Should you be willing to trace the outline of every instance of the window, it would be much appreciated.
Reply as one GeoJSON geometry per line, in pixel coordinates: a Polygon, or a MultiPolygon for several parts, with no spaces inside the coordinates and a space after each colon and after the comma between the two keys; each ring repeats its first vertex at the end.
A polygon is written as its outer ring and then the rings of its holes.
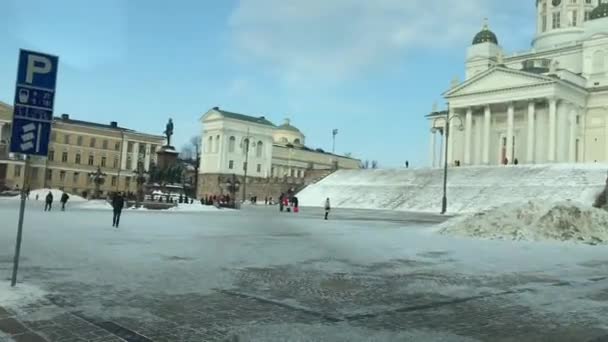
{"type": "Polygon", "coordinates": [[[214,150],[216,153],[219,152],[220,144],[220,135],[218,135],[216,136],[215,145],[215,150],[214,150]]]}
{"type": "Polygon", "coordinates": [[[91,166],[95,165],[94,164],[94,157],[93,155],[89,155],[88,161],[88,165],[91,166]]]}
{"type": "Polygon", "coordinates": [[[577,26],[578,22],[578,12],[575,10],[571,12],[571,25],[573,26],[577,26]]]}
{"type": "Polygon", "coordinates": [[[262,164],[261,166],[261,164],[257,164],[257,172],[260,173],[261,171],[262,164]]]}
{"type": "Polygon", "coordinates": [[[119,151],[121,146],[120,142],[116,142],[115,145],[115,151],[119,151]]]}
{"type": "Polygon", "coordinates": [[[588,21],[590,17],[590,13],[592,12],[588,11],[585,11],[584,17],[584,21],[588,21]]]}
{"type": "Polygon", "coordinates": [[[127,152],[131,153],[132,151],[133,153],[133,148],[134,144],[133,142],[128,142],[128,145],[127,152]]]}
{"type": "Polygon", "coordinates": [[[78,146],[82,146],[83,142],[83,138],[82,136],[78,136],[77,139],[77,144],[78,146]]]}
{"type": "Polygon", "coordinates": [[[46,179],[48,180],[52,180],[52,177],[53,171],[49,169],[47,169],[46,172],[46,179]]]}
{"type": "Polygon", "coordinates": [[[66,134],[65,136],[64,134],[64,144],[70,144],[70,136],[66,134]]]}
{"type": "Polygon", "coordinates": [[[102,148],[104,149],[108,149],[108,140],[103,140],[102,144],[102,148]]]}
{"type": "Polygon", "coordinates": [[[290,176],[293,177],[295,176],[295,171],[296,170],[292,169],[290,171],[290,176]]]}
{"type": "Polygon", "coordinates": [[[139,149],[138,153],[142,155],[145,155],[145,144],[139,144],[139,149]]]}
{"type": "Polygon", "coordinates": [[[53,150],[49,150],[48,153],[48,157],[47,155],[48,161],[54,161],[54,152],[53,150]]]}
{"type": "Polygon", "coordinates": [[[74,172],[73,175],[73,182],[74,184],[78,183],[80,174],[78,172],[74,172]]]}
{"type": "Polygon", "coordinates": [[[287,138],[283,137],[280,139],[281,144],[282,143],[283,143],[287,144],[288,142],[287,138]]]}
{"type": "Polygon", "coordinates": [[[20,177],[21,175],[21,167],[22,169],[21,165],[15,165],[14,168],[14,177],[20,177]]]}
{"type": "Polygon", "coordinates": [[[89,143],[89,147],[94,148],[96,147],[96,139],[93,137],[91,137],[89,143]]]}
{"type": "Polygon", "coordinates": [[[541,21],[542,28],[542,32],[545,32],[547,28],[547,19],[546,15],[543,15],[541,21]]]}
{"type": "Polygon", "coordinates": [[[262,157],[263,149],[263,143],[260,141],[259,141],[256,146],[256,155],[258,158],[262,157]]]}
{"type": "Polygon", "coordinates": [[[210,136],[208,139],[208,142],[206,147],[206,151],[209,153],[213,152],[212,151],[213,139],[214,138],[210,136]]]}
{"type": "Polygon", "coordinates": [[[131,156],[129,156],[127,157],[126,168],[127,170],[131,170],[132,168],[132,160],[131,156]]]}
{"type": "Polygon", "coordinates": [[[53,141],[57,141],[57,136],[56,132],[52,131],[54,132],[51,132],[51,140],[53,141]]]}
{"type": "Polygon", "coordinates": [[[115,157],[113,163],[113,168],[116,169],[119,167],[119,158],[117,157],[115,157]]]}
{"type": "Polygon", "coordinates": [[[80,164],[81,162],[81,154],[79,153],[78,152],[75,156],[75,164],[80,164]]]}
{"type": "Polygon", "coordinates": [[[234,162],[235,161],[231,160],[229,162],[229,169],[233,169],[234,167],[234,162]]]}
{"type": "Polygon", "coordinates": [[[246,171],[248,166],[248,163],[247,162],[243,162],[243,170],[246,171]]]}
{"type": "Polygon", "coordinates": [[[591,0],[586,0],[587,5],[588,4],[591,4],[592,3],[591,0]]]}
{"type": "Polygon", "coordinates": [[[303,171],[299,170],[297,172],[297,177],[300,178],[302,177],[302,172],[303,171]]]}
{"type": "Polygon", "coordinates": [[[229,139],[229,146],[228,150],[231,154],[232,153],[235,151],[235,146],[236,138],[233,136],[232,135],[229,139]]]}
{"type": "Polygon", "coordinates": [[[68,159],[68,152],[63,152],[62,155],[62,161],[63,163],[67,163],[68,159]]]}
{"type": "Polygon", "coordinates": [[[35,168],[35,167],[30,169],[30,178],[35,180],[36,179],[38,178],[38,172],[39,168],[35,168]]]}
{"type": "Polygon", "coordinates": [[[125,184],[128,189],[130,186],[131,181],[131,177],[126,177],[125,180],[125,184]]]}
{"type": "Polygon", "coordinates": [[[275,168],[273,166],[271,169],[271,177],[274,177],[275,172],[275,168]]]}
{"type": "Polygon", "coordinates": [[[66,172],[64,171],[60,171],[60,181],[63,182],[65,181],[66,176],[66,172]]]}
{"type": "Polygon", "coordinates": [[[116,186],[117,182],[117,178],[116,176],[112,176],[111,179],[111,186],[116,186]]]}
{"type": "Polygon", "coordinates": [[[294,144],[299,145],[301,144],[301,140],[297,138],[294,140],[294,144]]]}
{"type": "Polygon", "coordinates": [[[107,159],[104,155],[101,159],[101,167],[106,167],[106,161],[107,159]]]}
{"type": "Polygon", "coordinates": [[[248,151],[250,146],[248,145],[250,144],[249,139],[245,138],[247,139],[244,139],[242,147],[243,154],[247,154],[248,151]]]}
{"type": "Polygon", "coordinates": [[[561,13],[559,12],[554,12],[552,15],[552,27],[553,29],[560,28],[561,20],[561,13]]]}

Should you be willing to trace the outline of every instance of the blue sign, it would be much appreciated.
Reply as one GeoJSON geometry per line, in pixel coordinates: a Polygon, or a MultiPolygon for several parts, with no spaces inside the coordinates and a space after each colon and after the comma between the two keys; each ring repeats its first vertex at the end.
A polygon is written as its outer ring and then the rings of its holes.
{"type": "Polygon", "coordinates": [[[58,63],[58,57],[26,50],[20,50],[14,106],[12,132],[10,151],[14,153],[43,156],[47,156],[53,117],[53,111],[58,63]]]}

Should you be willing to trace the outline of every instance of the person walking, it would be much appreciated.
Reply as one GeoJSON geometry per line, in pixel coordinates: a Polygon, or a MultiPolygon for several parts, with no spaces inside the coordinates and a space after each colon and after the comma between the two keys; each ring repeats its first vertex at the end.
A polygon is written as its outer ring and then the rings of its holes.
{"type": "Polygon", "coordinates": [[[325,207],[324,205],[325,211],[325,220],[328,220],[328,216],[331,209],[330,200],[328,197],[325,202],[325,207]]]}
{"type": "Polygon", "coordinates": [[[121,213],[124,206],[125,201],[123,196],[122,193],[116,193],[113,198],[112,200],[113,214],[113,227],[114,227],[118,228],[119,226],[121,213]]]}
{"type": "Polygon", "coordinates": [[[279,197],[279,208],[280,212],[283,212],[284,210],[284,200],[285,194],[283,193],[281,193],[279,197]]]}
{"type": "Polygon", "coordinates": [[[65,211],[65,207],[69,199],[69,195],[65,192],[64,191],[60,199],[61,207],[61,211],[65,211]]]}
{"type": "Polygon", "coordinates": [[[45,206],[44,211],[51,211],[52,209],[53,196],[51,191],[50,190],[46,196],[45,201],[45,206]]]}

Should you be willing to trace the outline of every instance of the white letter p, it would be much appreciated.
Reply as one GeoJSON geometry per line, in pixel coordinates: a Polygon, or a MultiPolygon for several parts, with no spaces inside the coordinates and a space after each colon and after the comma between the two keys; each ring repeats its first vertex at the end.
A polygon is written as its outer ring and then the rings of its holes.
{"type": "Polygon", "coordinates": [[[26,83],[33,84],[33,78],[35,73],[44,74],[51,72],[52,65],[51,61],[47,58],[43,56],[36,55],[30,54],[28,56],[28,60],[26,72],[26,83]],[[42,64],[42,66],[37,66],[36,63],[42,64]]]}

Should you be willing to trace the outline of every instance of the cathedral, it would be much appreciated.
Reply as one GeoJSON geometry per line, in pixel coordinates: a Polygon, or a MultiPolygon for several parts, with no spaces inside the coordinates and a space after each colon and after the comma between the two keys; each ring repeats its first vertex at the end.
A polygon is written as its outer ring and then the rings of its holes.
{"type": "Polygon", "coordinates": [[[530,50],[522,53],[505,53],[500,45],[499,37],[486,22],[480,32],[476,34],[467,50],[465,81],[453,80],[451,86],[443,95],[447,102],[447,110],[434,109],[427,117],[430,124],[430,160],[433,167],[442,166],[446,159],[450,166],[553,163],[608,163],[608,0],[536,0],[536,33],[530,50]]]}

